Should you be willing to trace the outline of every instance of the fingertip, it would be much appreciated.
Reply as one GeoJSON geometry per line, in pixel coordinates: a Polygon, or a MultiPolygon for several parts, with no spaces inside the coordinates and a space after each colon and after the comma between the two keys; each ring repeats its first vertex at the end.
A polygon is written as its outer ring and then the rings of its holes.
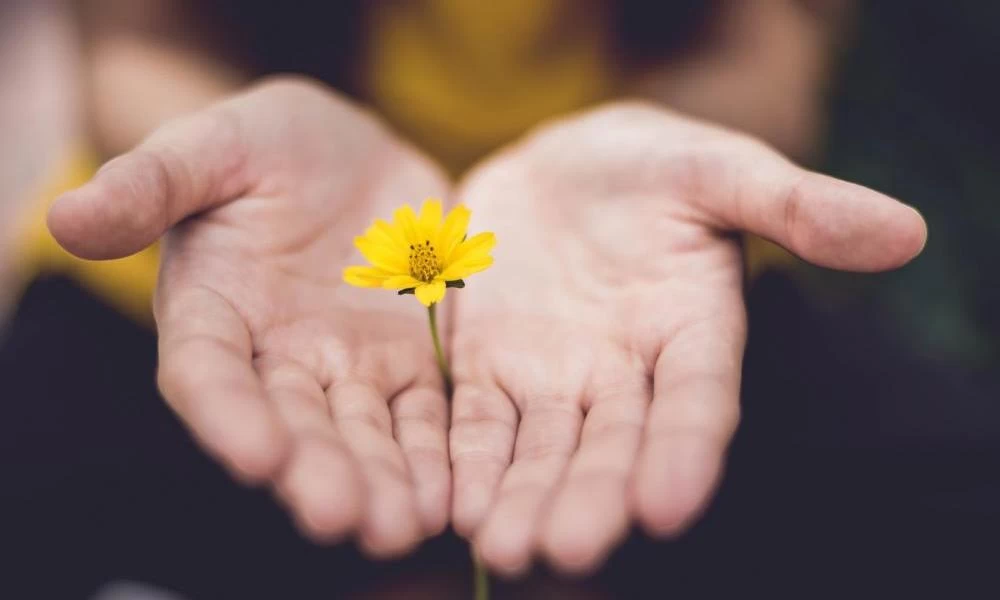
{"type": "MultiPolygon", "coordinates": [[[[859,255],[858,270],[875,272],[894,269],[904,266],[919,255],[924,249],[927,239],[927,225],[922,215],[915,208],[884,197],[885,202],[889,203],[878,219],[873,219],[871,234],[871,241],[866,244],[869,252],[859,255]]],[[[858,247],[864,248],[865,244],[858,247]]]]}
{"type": "Polygon", "coordinates": [[[321,544],[330,544],[339,542],[345,539],[356,525],[359,518],[359,511],[350,503],[345,503],[342,498],[331,496],[320,502],[313,500],[307,505],[293,509],[300,531],[306,536],[315,542],[321,544]]]}
{"type": "Polygon", "coordinates": [[[74,190],[59,195],[50,205],[46,215],[46,224],[47,228],[54,238],[61,244],[72,243],[73,232],[68,229],[72,222],[71,220],[67,219],[67,206],[71,206],[73,202],[73,196],[74,190]]]}
{"type": "Polygon", "coordinates": [[[438,536],[447,528],[451,497],[450,492],[450,479],[446,473],[440,480],[425,480],[417,486],[417,499],[422,527],[428,537],[438,536]]]}
{"type": "Polygon", "coordinates": [[[549,520],[543,531],[541,549],[550,565],[565,576],[581,576],[593,572],[627,533],[628,524],[627,509],[622,493],[612,492],[617,498],[597,492],[598,497],[591,496],[595,503],[581,502],[582,497],[565,495],[559,498],[551,510],[549,520]]]}
{"type": "Polygon", "coordinates": [[[400,558],[410,553],[418,547],[422,541],[421,536],[409,536],[397,535],[378,537],[363,534],[358,541],[359,548],[364,555],[373,560],[390,560],[400,558]]]}
{"type": "Polygon", "coordinates": [[[329,543],[341,540],[358,527],[364,512],[363,486],[353,464],[335,449],[318,440],[307,440],[300,444],[277,486],[277,491],[291,509],[300,530],[303,534],[320,543],[329,543]]]}
{"type": "Polygon", "coordinates": [[[926,246],[928,237],[928,226],[925,218],[915,207],[904,205],[907,214],[901,220],[902,224],[901,229],[899,254],[901,258],[900,265],[905,264],[920,255],[926,246]]]}
{"type": "Polygon", "coordinates": [[[563,577],[572,578],[579,578],[588,576],[594,573],[606,557],[607,552],[595,552],[588,549],[578,548],[556,552],[546,547],[545,552],[546,560],[553,570],[563,577]]]}
{"type": "Polygon", "coordinates": [[[682,532],[685,528],[687,520],[687,509],[678,503],[666,501],[650,492],[645,486],[640,486],[636,494],[635,509],[637,520],[645,532],[652,537],[663,538],[675,536],[682,532]]]}
{"type": "Polygon", "coordinates": [[[423,539],[418,522],[418,517],[409,511],[402,510],[390,512],[382,511],[382,514],[374,516],[370,514],[360,533],[358,540],[359,546],[363,553],[371,558],[383,560],[397,558],[408,553],[418,546],[423,539]]]}
{"type": "Polygon", "coordinates": [[[413,496],[401,490],[393,491],[383,487],[370,494],[358,540],[359,546],[363,553],[375,559],[387,559],[399,557],[414,549],[423,539],[422,531],[413,496]]]}
{"type": "Polygon", "coordinates": [[[161,157],[152,152],[136,150],[107,162],[88,183],[57,198],[47,214],[47,225],[54,238],[71,254],[89,260],[104,260],[124,257],[138,252],[155,242],[172,223],[168,222],[167,205],[167,194],[172,184],[161,157]]]}
{"type": "Polygon", "coordinates": [[[500,530],[491,531],[487,530],[478,536],[474,544],[476,554],[482,564],[486,565],[490,571],[505,579],[516,579],[525,575],[531,567],[531,554],[530,549],[524,545],[518,536],[508,535],[506,531],[500,530]]]}
{"type": "MultiPolygon", "coordinates": [[[[224,463],[237,479],[245,484],[254,485],[272,479],[278,474],[291,452],[291,438],[280,421],[263,406],[252,403],[220,402],[206,401],[184,406],[182,413],[203,445],[224,463]]],[[[185,385],[192,387],[193,382],[187,381],[185,385]]],[[[169,386],[160,388],[167,390],[169,386]]]]}
{"type": "Polygon", "coordinates": [[[483,484],[471,481],[468,485],[456,486],[452,509],[452,525],[458,535],[467,539],[472,538],[485,517],[491,502],[490,490],[483,484]]]}
{"type": "Polygon", "coordinates": [[[558,530],[550,529],[542,539],[541,550],[547,561],[554,569],[562,575],[571,577],[584,576],[594,571],[597,566],[607,554],[607,550],[595,543],[585,527],[578,529],[561,528],[558,530]]]}
{"type": "Polygon", "coordinates": [[[826,266],[866,272],[877,272],[897,268],[906,264],[921,252],[926,242],[927,228],[924,218],[916,209],[884,194],[860,185],[842,181],[826,176],[815,175],[810,181],[820,182],[815,185],[818,202],[808,204],[812,210],[802,212],[798,221],[801,228],[804,256],[826,266]]]}
{"type": "Polygon", "coordinates": [[[46,218],[46,225],[53,238],[68,252],[78,257],[90,260],[98,260],[112,258],[103,246],[103,237],[94,234],[92,222],[93,191],[88,184],[80,188],[60,195],[49,208],[46,218]]]}
{"type": "Polygon", "coordinates": [[[223,443],[222,453],[226,462],[237,477],[246,484],[255,485],[272,479],[280,471],[290,452],[290,440],[286,431],[273,420],[260,420],[255,423],[247,421],[238,427],[234,427],[232,432],[223,443]]]}
{"type": "Polygon", "coordinates": [[[533,556],[538,548],[539,523],[523,510],[523,506],[508,502],[491,511],[475,536],[473,544],[476,552],[490,569],[507,578],[516,578],[524,574],[531,566],[533,556]]]}
{"type": "Polygon", "coordinates": [[[650,535],[656,537],[671,537],[681,534],[700,517],[710,499],[719,475],[720,465],[714,464],[698,453],[679,450],[668,453],[658,452],[642,458],[632,488],[633,511],[644,530],[650,535]]]}

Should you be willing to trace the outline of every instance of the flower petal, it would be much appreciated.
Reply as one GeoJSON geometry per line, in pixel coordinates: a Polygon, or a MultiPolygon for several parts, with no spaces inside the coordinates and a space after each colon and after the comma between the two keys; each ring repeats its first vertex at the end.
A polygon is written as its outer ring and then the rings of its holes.
{"type": "Polygon", "coordinates": [[[377,243],[363,236],[355,237],[355,245],[362,254],[372,265],[395,274],[404,274],[409,272],[409,255],[396,247],[377,243]]]}
{"type": "Polygon", "coordinates": [[[419,227],[423,236],[425,241],[429,240],[431,244],[436,247],[438,242],[438,234],[441,227],[442,219],[442,204],[441,200],[434,198],[428,198],[424,202],[421,208],[419,219],[419,227]]]}
{"type": "Polygon", "coordinates": [[[495,246],[496,242],[495,235],[491,232],[483,232],[469,238],[459,244],[452,253],[446,265],[444,265],[446,269],[453,264],[465,259],[482,258],[486,257],[491,249],[495,246]]]}
{"type": "Polygon", "coordinates": [[[493,259],[490,255],[485,257],[473,260],[467,259],[452,264],[438,276],[441,280],[450,281],[462,279],[468,276],[486,269],[493,264],[493,259]]]}
{"type": "Polygon", "coordinates": [[[461,242],[466,233],[471,214],[471,212],[466,206],[459,204],[450,210],[446,218],[439,234],[438,245],[439,256],[443,259],[447,259],[461,242]]]}
{"type": "Polygon", "coordinates": [[[429,306],[440,301],[445,295],[446,286],[443,280],[437,279],[429,283],[423,283],[415,288],[415,292],[416,298],[425,306],[429,306]]]}
{"type": "Polygon", "coordinates": [[[389,223],[382,219],[376,219],[373,225],[366,230],[364,237],[375,243],[400,249],[402,251],[408,251],[408,243],[401,230],[398,226],[389,223]]]}
{"type": "Polygon", "coordinates": [[[343,274],[343,280],[347,283],[354,286],[370,288],[377,287],[381,287],[389,274],[382,270],[374,267],[366,266],[351,266],[344,269],[343,274]]]}
{"type": "Polygon", "coordinates": [[[386,289],[395,289],[395,290],[411,288],[415,288],[424,284],[424,282],[416,279],[410,275],[395,275],[387,278],[382,282],[382,287],[386,289]]]}
{"type": "Polygon", "coordinates": [[[407,204],[397,209],[394,213],[394,222],[400,229],[403,235],[407,248],[418,243],[423,241],[420,237],[420,231],[418,228],[417,216],[412,207],[407,204]]]}

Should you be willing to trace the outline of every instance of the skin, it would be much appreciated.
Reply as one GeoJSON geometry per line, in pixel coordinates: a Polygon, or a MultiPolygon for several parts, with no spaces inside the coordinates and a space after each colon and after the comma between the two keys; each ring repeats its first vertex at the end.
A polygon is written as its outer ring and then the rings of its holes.
{"type": "Polygon", "coordinates": [[[297,79],[267,82],[203,112],[168,123],[132,151],[108,163],[88,185],[59,199],[49,214],[49,229],[68,250],[84,258],[103,259],[129,255],[166,234],[154,309],[159,337],[159,384],[165,398],[201,444],[243,481],[270,485],[306,534],[327,542],[356,534],[362,547],[377,556],[399,555],[446,526],[450,484],[446,437],[447,407],[422,308],[417,303],[343,285],[340,275],[344,264],[362,262],[351,242],[375,214],[388,214],[415,189],[442,196],[449,185],[437,168],[394,137],[371,116],[323,88],[297,79]]]}
{"type": "Polygon", "coordinates": [[[437,168],[360,110],[315,83],[279,79],[161,128],[136,149],[109,163],[88,185],[59,199],[48,216],[51,232],[69,251],[89,259],[127,256],[168,233],[155,309],[160,341],[160,386],[166,399],[200,442],[240,479],[271,485],[305,532],[323,541],[353,535],[376,556],[399,555],[452,522],[492,570],[502,574],[521,574],[540,555],[567,573],[595,569],[635,520],[656,536],[675,535],[703,510],[721,474],[726,448],[738,422],[740,366],[746,334],[739,245],[731,232],[748,231],[770,238],[807,260],[840,270],[875,271],[899,267],[921,251],[927,230],[916,211],[871,190],[802,170],[757,140],[645,104],[617,103],[548,124],[479,167],[454,191],[437,168]],[[343,266],[361,263],[350,242],[374,218],[429,194],[464,202],[474,211],[470,231],[493,230],[498,236],[495,267],[470,279],[468,289],[448,293],[445,330],[456,382],[450,424],[422,307],[393,293],[349,288],[339,278],[343,266]]]}
{"type": "Polygon", "coordinates": [[[739,421],[740,372],[746,333],[741,247],[732,232],[749,231],[775,241],[806,260],[835,269],[878,271],[903,265],[922,249],[927,231],[918,212],[866,188],[805,171],[756,140],[646,104],[618,103],[547,125],[471,174],[457,197],[473,210],[474,225],[496,231],[495,266],[472,282],[455,302],[453,343],[456,384],[450,437],[454,479],[453,525],[472,539],[481,558],[500,574],[520,575],[539,554],[565,572],[586,572],[596,567],[636,520],[654,537],[675,536],[701,514],[721,475],[726,449],[739,421]]]}

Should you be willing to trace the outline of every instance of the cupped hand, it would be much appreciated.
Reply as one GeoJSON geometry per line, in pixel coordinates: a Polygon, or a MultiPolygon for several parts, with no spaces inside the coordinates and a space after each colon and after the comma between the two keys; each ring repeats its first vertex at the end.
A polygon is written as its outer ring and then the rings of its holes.
{"type": "Polygon", "coordinates": [[[378,556],[399,554],[446,526],[451,482],[446,442],[447,406],[423,312],[416,302],[347,287],[340,278],[344,265],[359,261],[351,241],[375,217],[390,214],[397,204],[415,194],[444,195],[449,184],[440,170],[399,141],[369,115],[314,83],[277,79],[202,112],[165,125],[134,150],[108,163],[87,185],[60,198],[49,213],[50,230],[64,247],[83,258],[106,259],[133,254],[166,233],[155,310],[159,339],[158,381],[164,397],[202,445],[241,479],[271,484],[305,532],[325,540],[356,534],[363,548],[378,556]]]}
{"type": "Polygon", "coordinates": [[[695,519],[708,502],[722,472],[727,446],[738,424],[741,365],[746,333],[741,246],[733,232],[752,232],[775,241],[810,262],[840,270],[875,271],[901,266],[922,250],[927,230],[918,212],[869,189],[803,170],[753,139],[645,105],[621,103],[549,125],[475,171],[465,182],[458,198],[473,210],[473,228],[496,231],[495,265],[456,296],[453,313],[455,389],[450,436],[453,474],[453,520],[457,531],[473,539],[478,554],[493,570],[514,575],[526,569],[535,555],[543,555],[562,570],[579,572],[594,568],[637,520],[653,535],[674,535],[695,519]]]}

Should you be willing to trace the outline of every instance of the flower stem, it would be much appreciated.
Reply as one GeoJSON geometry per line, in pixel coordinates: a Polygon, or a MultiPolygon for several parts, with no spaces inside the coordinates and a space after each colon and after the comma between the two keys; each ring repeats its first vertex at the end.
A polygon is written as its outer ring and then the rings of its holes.
{"type": "Polygon", "coordinates": [[[488,573],[482,564],[473,553],[472,557],[474,568],[475,590],[475,600],[489,600],[490,594],[488,573]]]}
{"type": "MultiPolygon", "coordinates": [[[[450,399],[453,389],[453,383],[449,364],[443,350],[438,331],[436,315],[436,302],[428,307],[429,324],[437,361],[440,372],[445,384],[447,395],[450,399]]],[[[474,600],[489,600],[489,586],[488,573],[473,552],[470,553],[474,567],[474,600]]]]}
{"type": "Polygon", "coordinates": [[[450,367],[445,356],[438,332],[436,313],[436,309],[437,303],[429,305],[428,310],[431,335],[432,337],[438,366],[446,387],[446,392],[449,398],[453,389],[450,367]]]}

